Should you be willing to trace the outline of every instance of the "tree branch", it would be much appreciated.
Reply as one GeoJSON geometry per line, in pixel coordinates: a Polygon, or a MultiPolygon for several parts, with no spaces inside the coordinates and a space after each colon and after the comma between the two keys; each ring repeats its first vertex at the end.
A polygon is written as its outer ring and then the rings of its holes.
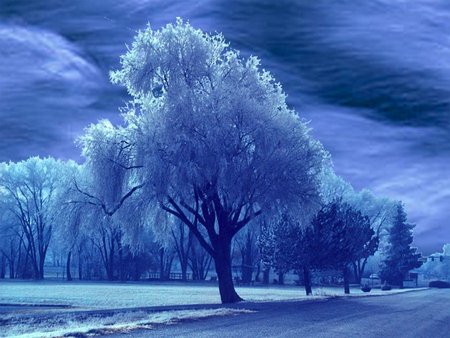
{"type": "Polygon", "coordinates": [[[257,211],[251,215],[248,216],[242,220],[238,222],[232,232],[232,236],[236,235],[250,220],[256,217],[262,213],[262,210],[259,210],[257,211]]]}
{"type": "Polygon", "coordinates": [[[171,197],[168,197],[169,203],[176,209],[174,210],[166,206],[162,205],[163,210],[164,210],[175,216],[185,223],[194,234],[197,238],[202,246],[211,256],[216,257],[216,254],[213,248],[208,244],[203,236],[195,225],[191,222],[178,205],[171,197]]]}

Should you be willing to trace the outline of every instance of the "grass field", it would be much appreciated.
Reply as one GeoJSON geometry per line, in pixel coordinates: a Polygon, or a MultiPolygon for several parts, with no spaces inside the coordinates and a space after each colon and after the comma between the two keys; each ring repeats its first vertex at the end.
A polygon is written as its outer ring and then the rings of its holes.
{"type": "MultiPolygon", "coordinates": [[[[68,305],[74,307],[86,309],[109,309],[154,306],[197,304],[211,304],[220,303],[220,300],[217,283],[205,283],[201,284],[187,283],[118,283],[96,282],[91,283],[79,282],[55,282],[51,281],[33,282],[11,282],[5,281],[0,283],[0,303],[15,304],[28,304],[39,305],[43,304],[56,305],[68,305]]],[[[302,288],[287,287],[285,288],[237,287],[238,293],[248,301],[281,300],[292,299],[301,297],[302,288]]]]}
{"type": "MultiPolygon", "coordinates": [[[[70,282],[46,280],[37,282],[30,281],[0,280],[0,303],[6,304],[57,305],[63,305],[85,310],[90,309],[112,309],[157,306],[196,304],[218,304],[220,300],[217,283],[180,283],[174,282],[166,283],[130,282],[126,283],[90,282],[70,282]]],[[[304,288],[295,286],[244,286],[236,287],[237,293],[247,301],[257,302],[264,301],[275,301],[298,300],[306,299],[304,288]]],[[[343,294],[343,288],[313,288],[313,292],[316,297],[323,297],[343,294]]],[[[364,294],[359,288],[354,288],[351,292],[356,295],[364,294]]],[[[370,294],[380,293],[380,289],[373,289],[370,294]]]]}

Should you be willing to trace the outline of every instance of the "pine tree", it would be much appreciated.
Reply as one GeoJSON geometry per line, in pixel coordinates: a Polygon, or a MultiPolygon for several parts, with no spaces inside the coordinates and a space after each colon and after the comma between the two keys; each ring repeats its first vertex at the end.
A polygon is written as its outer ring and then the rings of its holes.
{"type": "Polygon", "coordinates": [[[382,278],[391,283],[398,283],[400,288],[403,288],[403,280],[406,273],[413,269],[418,268],[422,265],[421,254],[417,252],[417,248],[411,246],[413,239],[413,230],[416,224],[408,223],[407,220],[407,216],[402,203],[399,203],[397,207],[397,214],[393,225],[390,231],[389,238],[390,244],[387,250],[387,256],[384,262],[384,266],[382,272],[381,271],[382,278]]]}

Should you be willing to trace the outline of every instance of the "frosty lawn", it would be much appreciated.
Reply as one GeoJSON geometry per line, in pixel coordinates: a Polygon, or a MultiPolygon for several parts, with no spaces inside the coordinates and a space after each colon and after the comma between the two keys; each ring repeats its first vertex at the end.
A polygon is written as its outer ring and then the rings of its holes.
{"type": "MultiPolygon", "coordinates": [[[[47,281],[39,282],[19,282],[1,281],[0,286],[0,303],[13,304],[25,304],[40,305],[44,304],[55,305],[67,305],[84,310],[89,309],[112,309],[157,306],[194,304],[220,304],[220,299],[216,282],[210,285],[200,284],[185,284],[163,283],[159,284],[129,283],[124,284],[118,283],[94,283],[76,282],[72,283],[47,281]]],[[[262,301],[285,300],[305,298],[303,289],[299,287],[237,287],[238,292],[246,301],[262,301]]],[[[338,289],[333,289],[335,293],[338,289]]]]}
{"type": "MultiPolygon", "coordinates": [[[[220,304],[220,299],[216,284],[179,283],[128,283],[124,284],[118,283],[61,282],[47,281],[36,282],[28,281],[16,281],[2,280],[0,284],[0,303],[7,304],[54,305],[63,305],[70,306],[78,310],[113,309],[173,305],[202,304],[220,304]]],[[[343,288],[332,287],[313,288],[314,297],[306,297],[303,287],[289,286],[252,286],[248,287],[236,287],[238,294],[246,300],[254,302],[269,301],[303,300],[317,298],[322,298],[337,295],[343,295],[343,288]]],[[[370,293],[365,295],[397,292],[400,290],[384,291],[373,289],[370,293]]],[[[364,294],[358,287],[351,291],[355,296],[364,294]]]]}

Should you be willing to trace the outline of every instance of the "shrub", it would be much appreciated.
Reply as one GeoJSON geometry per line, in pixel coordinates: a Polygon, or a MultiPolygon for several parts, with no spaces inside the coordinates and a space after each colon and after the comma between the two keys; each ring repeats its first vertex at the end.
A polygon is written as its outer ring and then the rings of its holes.
{"type": "Polygon", "coordinates": [[[433,281],[429,283],[429,287],[444,288],[450,288],[450,283],[443,281],[433,281]]]}
{"type": "Polygon", "coordinates": [[[392,289],[392,287],[385,282],[382,287],[381,290],[383,291],[387,291],[392,289]]]}
{"type": "Polygon", "coordinates": [[[371,291],[371,287],[367,285],[363,285],[361,288],[362,291],[365,292],[369,292],[371,291]]]}

